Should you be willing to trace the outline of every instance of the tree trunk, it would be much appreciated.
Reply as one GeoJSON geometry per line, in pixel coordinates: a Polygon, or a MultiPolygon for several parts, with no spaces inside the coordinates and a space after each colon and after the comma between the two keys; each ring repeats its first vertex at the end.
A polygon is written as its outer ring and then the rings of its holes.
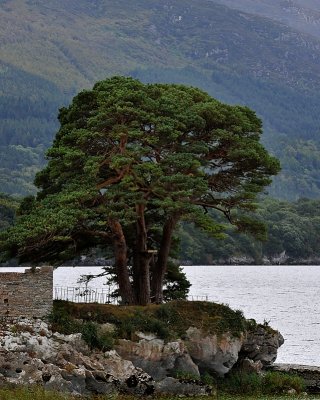
{"type": "Polygon", "coordinates": [[[162,237],[158,254],[157,260],[154,265],[152,273],[152,298],[153,302],[159,304],[163,302],[163,290],[165,274],[167,270],[167,265],[172,239],[173,232],[177,222],[179,218],[175,217],[170,217],[166,222],[163,227],[162,237]]]}
{"type": "Polygon", "coordinates": [[[139,204],[136,206],[136,210],[138,217],[136,225],[136,234],[134,247],[133,262],[133,283],[136,297],[139,305],[146,305],[150,303],[150,264],[151,256],[148,252],[147,243],[147,232],[144,215],[145,207],[143,204],[139,204]]]}
{"type": "Polygon", "coordinates": [[[121,225],[118,220],[113,219],[109,219],[109,225],[112,232],[112,236],[113,242],[117,280],[119,287],[119,292],[123,303],[129,305],[136,304],[136,300],[132,288],[130,281],[129,276],[127,261],[127,249],[126,240],[121,225]]]}

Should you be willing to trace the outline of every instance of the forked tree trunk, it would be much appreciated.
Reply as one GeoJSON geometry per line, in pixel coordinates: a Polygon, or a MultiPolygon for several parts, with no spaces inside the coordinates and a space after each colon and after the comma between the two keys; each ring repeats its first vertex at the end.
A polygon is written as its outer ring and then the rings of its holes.
{"type": "Polygon", "coordinates": [[[114,219],[110,219],[109,224],[112,234],[113,243],[115,260],[115,267],[117,276],[117,280],[119,287],[119,292],[123,303],[130,305],[136,304],[136,299],[130,282],[127,261],[127,246],[125,237],[121,225],[118,221],[114,219]]]}
{"type": "Polygon", "coordinates": [[[151,256],[148,252],[147,243],[147,231],[145,223],[144,210],[145,212],[145,206],[141,204],[136,206],[136,210],[138,217],[136,225],[136,234],[134,247],[133,262],[133,283],[136,297],[138,305],[146,305],[150,303],[150,291],[151,293],[150,284],[150,264],[151,256]]]}
{"type": "Polygon", "coordinates": [[[163,302],[163,292],[164,280],[167,269],[167,266],[172,239],[173,234],[178,218],[176,217],[170,217],[166,222],[163,227],[162,237],[158,254],[157,260],[154,265],[152,273],[152,281],[151,290],[153,302],[159,304],[163,302]]]}

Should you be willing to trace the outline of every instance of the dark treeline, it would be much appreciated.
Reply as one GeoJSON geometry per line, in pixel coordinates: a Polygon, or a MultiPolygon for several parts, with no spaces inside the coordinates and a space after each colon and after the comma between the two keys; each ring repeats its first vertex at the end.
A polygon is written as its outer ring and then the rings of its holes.
{"type": "Polygon", "coordinates": [[[7,195],[3,194],[0,193],[0,230],[2,230],[7,228],[14,223],[16,211],[18,207],[19,203],[19,201],[7,195]]]}
{"type": "MultiPolygon", "coordinates": [[[[211,237],[191,224],[182,224],[177,233],[180,243],[180,251],[175,254],[184,262],[201,265],[214,264],[245,263],[261,264],[265,262],[294,264],[299,263],[317,262],[320,258],[320,200],[302,199],[295,202],[280,201],[273,199],[266,199],[260,203],[257,212],[258,218],[264,222],[267,228],[267,237],[265,241],[259,241],[247,235],[236,232],[232,226],[226,226],[225,239],[216,239],[211,237]]],[[[0,193],[0,229],[5,229],[14,223],[15,214],[19,204],[19,200],[0,193]]],[[[221,217],[217,213],[216,218],[223,223],[221,217]]]]}
{"type": "Polygon", "coordinates": [[[215,264],[244,263],[261,264],[266,262],[294,264],[299,263],[315,263],[320,257],[319,243],[320,239],[320,200],[301,199],[295,202],[280,201],[273,199],[266,199],[259,204],[257,212],[259,219],[263,221],[267,228],[267,237],[265,241],[258,241],[247,235],[236,233],[230,225],[226,230],[226,238],[222,240],[212,239],[191,225],[184,225],[180,231],[181,245],[181,258],[194,264],[215,264]]]}

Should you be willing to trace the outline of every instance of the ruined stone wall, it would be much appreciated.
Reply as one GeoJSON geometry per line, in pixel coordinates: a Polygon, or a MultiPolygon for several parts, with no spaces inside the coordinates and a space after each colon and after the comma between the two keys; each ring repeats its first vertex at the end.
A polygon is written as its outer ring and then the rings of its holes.
{"type": "Polygon", "coordinates": [[[2,273],[0,269],[0,317],[37,317],[41,318],[49,314],[52,308],[53,300],[53,271],[52,267],[42,267],[33,271],[29,269],[22,273],[10,272],[2,273]]]}

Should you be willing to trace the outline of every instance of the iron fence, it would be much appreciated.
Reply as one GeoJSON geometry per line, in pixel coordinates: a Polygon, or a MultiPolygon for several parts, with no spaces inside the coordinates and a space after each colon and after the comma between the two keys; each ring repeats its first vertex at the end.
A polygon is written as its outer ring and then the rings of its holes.
{"type": "Polygon", "coordinates": [[[71,302],[80,303],[89,303],[112,304],[119,304],[119,299],[112,296],[112,288],[92,288],[70,287],[54,287],[53,292],[53,300],[66,300],[71,302]]]}
{"type": "MultiPolygon", "coordinates": [[[[113,287],[102,288],[68,287],[54,287],[53,292],[53,300],[66,300],[71,302],[80,303],[89,303],[112,304],[120,304],[121,298],[111,296],[114,289],[113,287]]],[[[209,297],[206,295],[189,295],[187,299],[190,301],[209,301],[209,297]]]]}

